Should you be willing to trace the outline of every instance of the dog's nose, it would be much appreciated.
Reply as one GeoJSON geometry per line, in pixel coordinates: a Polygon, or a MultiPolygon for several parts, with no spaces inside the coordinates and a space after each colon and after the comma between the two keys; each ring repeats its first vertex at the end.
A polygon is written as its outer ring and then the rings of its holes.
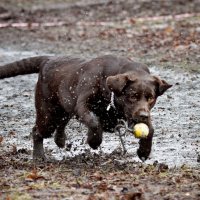
{"type": "Polygon", "coordinates": [[[149,117],[149,113],[145,111],[141,111],[139,112],[139,116],[138,116],[140,121],[142,122],[146,122],[147,121],[149,117]]]}

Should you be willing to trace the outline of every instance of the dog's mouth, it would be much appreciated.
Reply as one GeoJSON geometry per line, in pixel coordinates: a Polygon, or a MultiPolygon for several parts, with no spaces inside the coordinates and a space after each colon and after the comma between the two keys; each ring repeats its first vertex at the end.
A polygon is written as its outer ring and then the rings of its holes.
{"type": "Polygon", "coordinates": [[[127,121],[127,124],[128,130],[133,130],[134,126],[137,124],[141,123],[146,124],[149,128],[149,124],[148,121],[139,120],[135,119],[137,120],[133,120],[127,121]]]}
{"type": "Polygon", "coordinates": [[[143,123],[147,125],[148,126],[149,126],[147,122],[135,120],[129,120],[125,121],[124,119],[120,119],[118,122],[118,124],[115,129],[120,128],[125,128],[126,130],[127,131],[132,133],[133,131],[134,126],[139,123],[143,123]]]}

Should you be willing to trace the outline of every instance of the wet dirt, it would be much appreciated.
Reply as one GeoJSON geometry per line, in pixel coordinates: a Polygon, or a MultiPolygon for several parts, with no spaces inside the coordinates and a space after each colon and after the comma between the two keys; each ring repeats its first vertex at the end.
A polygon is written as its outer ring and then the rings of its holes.
{"type": "MultiPolygon", "coordinates": [[[[132,191],[134,195],[146,194],[140,199],[177,199],[198,199],[198,185],[200,161],[200,72],[199,64],[200,60],[199,54],[200,48],[200,10],[199,1],[189,1],[186,7],[183,1],[156,3],[149,1],[115,1],[60,1],[56,3],[52,0],[41,3],[21,0],[11,1],[0,1],[0,24],[10,24],[17,23],[17,27],[10,26],[0,29],[0,65],[26,57],[38,55],[66,55],[89,58],[105,54],[113,54],[125,56],[148,64],[152,73],[161,77],[174,85],[163,96],[159,97],[156,105],[152,111],[152,118],[155,129],[152,152],[150,157],[143,165],[137,157],[138,140],[128,133],[123,138],[127,152],[126,156],[122,154],[120,139],[117,134],[105,133],[101,148],[95,151],[91,150],[85,142],[87,129],[75,120],[71,120],[66,128],[67,139],[65,148],[61,150],[54,143],[53,138],[46,139],[44,144],[46,153],[52,161],[44,166],[38,168],[46,171],[45,178],[49,177],[53,170],[57,170],[59,175],[53,175],[59,184],[53,188],[48,185],[56,195],[55,188],[60,188],[63,183],[58,181],[64,169],[71,172],[66,177],[71,176],[76,180],[75,185],[68,186],[74,188],[82,188],[81,184],[90,181],[92,185],[96,179],[106,180],[106,174],[113,180],[112,173],[116,173],[116,177],[124,177],[121,173],[122,168],[130,175],[132,169],[136,174],[144,175],[148,183],[149,191],[147,191],[141,177],[136,177],[143,190],[132,191]],[[189,179],[178,182],[182,184],[198,183],[191,189],[185,190],[183,184],[178,194],[173,193],[173,187],[166,186],[173,176],[176,180],[183,176],[189,179]],[[163,170],[169,174],[162,174],[158,182],[162,183],[162,177],[166,182],[154,188],[157,176],[160,171],[160,165],[176,171],[163,170]],[[44,26],[48,22],[66,22],[61,26],[55,24],[50,27],[44,26]],[[77,178],[84,177],[84,170],[92,179],[83,178],[79,183],[77,178]],[[171,13],[180,17],[169,18],[171,13]],[[192,169],[191,178],[188,174],[188,169],[192,169]],[[23,27],[19,26],[22,22],[28,23],[23,27]],[[78,167],[78,172],[74,170],[74,165],[78,167]],[[40,23],[35,27],[33,23],[40,23]],[[159,12],[154,16],[159,7],[159,12]],[[91,172],[87,171],[89,166],[91,172]],[[171,192],[172,196],[166,194],[171,192]]],[[[36,165],[32,165],[32,141],[30,135],[35,119],[34,96],[34,89],[38,74],[22,76],[0,80],[0,150],[1,166],[7,174],[18,179],[18,173],[26,173],[20,170],[30,170],[36,165]]],[[[128,186],[123,180],[129,180],[127,176],[121,181],[121,186],[116,186],[114,195],[117,199],[116,194],[120,194],[118,199],[131,199],[122,190],[122,185],[128,186]]],[[[6,179],[0,186],[5,192],[2,197],[14,193],[6,189],[5,181],[8,180],[8,188],[16,188],[16,183],[11,187],[11,177],[6,179]]],[[[87,184],[88,189],[85,196],[80,192],[82,199],[101,199],[94,196],[95,192],[87,184]]],[[[23,197],[25,199],[49,197],[46,193],[40,192],[40,197],[35,194],[23,197]]],[[[73,200],[77,198],[71,190],[67,195],[71,194],[73,200]]],[[[109,192],[103,199],[112,199],[109,192]]],[[[52,199],[62,199],[54,195],[52,199]]],[[[105,192],[105,185],[101,186],[105,192]]],[[[33,177],[32,182],[36,181],[33,177]]]]}
{"type": "MultiPolygon", "coordinates": [[[[188,166],[198,166],[197,158],[199,154],[199,136],[200,128],[199,124],[200,114],[200,74],[190,74],[186,72],[176,71],[169,69],[161,69],[155,66],[150,68],[152,74],[158,75],[174,85],[166,94],[158,98],[158,102],[152,111],[152,118],[155,129],[155,133],[152,152],[150,158],[146,163],[152,163],[156,161],[167,164],[172,167],[185,164],[188,166]]],[[[0,80],[0,88],[1,94],[0,101],[1,115],[0,122],[1,134],[4,138],[3,144],[9,147],[16,146],[18,150],[26,148],[29,153],[32,149],[32,142],[29,135],[34,124],[35,115],[34,100],[34,89],[37,79],[37,75],[26,75],[0,80]]],[[[71,120],[66,128],[67,140],[67,144],[71,144],[71,149],[67,151],[65,149],[61,151],[54,143],[52,138],[45,140],[45,147],[48,152],[57,159],[63,159],[63,157],[74,156],[89,150],[89,146],[85,144],[87,129],[75,120],[71,120]]],[[[119,135],[111,133],[105,133],[102,145],[99,151],[90,151],[97,153],[101,152],[110,153],[121,147],[119,135]]],[[[136,150],[138,147],[138,140],[132,135],[127,133],[124,138],[125,146],[129,155],[129,159],[139,161],[136,154],[136,150]]],[[[10,52],[15,59],[30,56],[32,52],[10,52]]]]}

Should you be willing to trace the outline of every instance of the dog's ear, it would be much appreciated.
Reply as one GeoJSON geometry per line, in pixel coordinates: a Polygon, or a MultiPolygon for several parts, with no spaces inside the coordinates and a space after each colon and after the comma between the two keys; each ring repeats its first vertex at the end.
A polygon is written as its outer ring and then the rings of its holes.
{"type": "Polygon", "coordinates": [[[136,80],[136,79],[135,75],[131,74],[118,74],[114,76],[111,76],[107,77],[106,82],[106,84],[110,90],[119,94],[130,80],[132,82],[136,80]]]}
{"type": "Polygon", "coordinates": [[[173,86],[169,84],[164,80],[163,80],[156,76],[154,76],[154,79],[157,86],[157,91],[156,92],[158,96],[162,95],[166,90],[172,87],[173,86]]]}

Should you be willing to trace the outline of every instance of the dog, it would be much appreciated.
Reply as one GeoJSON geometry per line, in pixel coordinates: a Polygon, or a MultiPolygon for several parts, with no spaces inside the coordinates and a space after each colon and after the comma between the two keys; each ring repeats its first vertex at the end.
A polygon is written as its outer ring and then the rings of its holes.
{"type": "Polygon", "coordinates": [[[158,77],[151,75],[148,67],[144,64],[132,61],[127,58],[110,55],[105,55],[90,60],[86,60],[78,58],[45,56],[32,57],[8,64],[0,67],[0,78],[6,78],[24,74],[39,73],[35,94],[36,120],[33,130],[33,159],[45,159],[43,144],[43,139],[51,136],[55,131],[54,140],[58,147],[63,148],[65,145],[66,136],[64,131],[67,124],[70,119],[75,116],[81,123],[85,124],[88,129],[87,138],[87,142],[92,149],[97,149],[102,142],[102,135],[104,131],[109,132],[113,132],[118,123],[119,118],[125,120],[132,129],[135,123],[145,123],[149,128],[149,135],[145,138],[140,139],[137,154],[140,159],[144,161],[147,159],[151,151],[153,134],[154,130],[152,125],[150,112],[156,102],[157,97],[161,95],[172,86],[165,81],[158,77]]]}

